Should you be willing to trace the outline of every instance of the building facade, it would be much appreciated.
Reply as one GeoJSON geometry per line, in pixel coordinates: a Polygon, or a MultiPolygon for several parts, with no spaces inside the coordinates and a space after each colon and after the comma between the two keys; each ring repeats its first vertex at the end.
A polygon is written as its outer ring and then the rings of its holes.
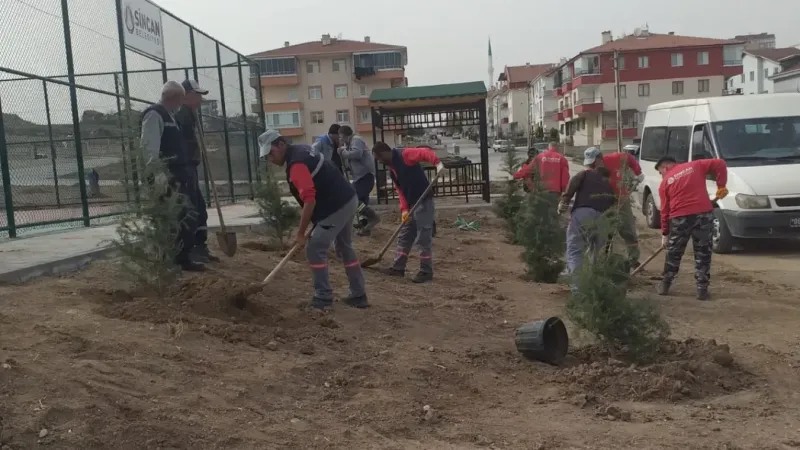
{"type": "MultiPolygon", "coordinates": [[[[320,40],[294,45],[285,42],[284,47],[249,56],[259,64],[260,80],[255,81],[255,70],[251,71],[252,86],[260,86],[264,105],[253,105],[254,112],[264,110],[267,127],[276,129],[296,143],[310,144],[318,136],[326,133],[332,123],[350,126],[372,145],[371,115],[368,99],[372,90],[407,86],[405,67],[407,63],[407,49],[402,46],[374,43],[367,36],[363,41],[341,40],[326,34],[320,40]]],[[[395,145],[395,135],[386,132],[385,139],[391,145],[395,145]]]]}
{"type": "Polygon", "coordinates": [[[800,49],[793,47],[786,48],[768,48],[749,50],[745,50],[743,54],[743,73],[739,76],[730,78],[727,83],[726,94],[742,94],[746,95],[776,92],[773,81],[773,77],[782,71],[782,64],[787,63],[791,64],[795,61],[800,60],[800,49]]]}
{"type": "Polygon", "coordinates": [[[563,137],[577,146],[595,145],[615,149],[617,141],[616,96],[613,53],[619,51],[620,104],[623,141],[629,141],[640,136],[647,107],[652,104],[681,99],[709,97],[722,95],[728,78],[742,74],[742,62],[743,42],[736,41],[652,33],[638,29],[634,34],[615,40],[609,31],[603,32],[601,45],[584,51],[559,66],[555,72],[554,95],[558,102],[558,112],[553,116],[563,137]]]}
{"type": "Polygon", "coordinates": [[[515,66],[506,66],[498,78],[493,95],[490,95],[490,106],[494,115],[495,129],[495,136],[501,136],[505,138],[527,136],[531,131],[531,112],[533,100],[530,83],[540,75],[553,68],[554,64],[534,64],[526,63],[525,65],[515,66]]]}
{"type": "Polygon", "coordinates": [[[771,77],[774,88],[774,92],[781,93],[800,93],[800,56],[782,59],[780,71],[771,77]]]}
{"type": "Polygon", "coordinates": [[[775,34],[763,32],[762,33],[754,34],[738,35],[733,38],[733,40],[743,42],[746,50],[769,49],[776,48],[776,39],[775,34]]]}
{"type": "Polygon", "coordinates": [[[546,133],[553,128],[558,128],[559,124],[554,118],[558,111],[558,100],[554,96],[555,68],[550,68],[538,76],[529,83],[529,89],[531,101],[530,112],[531,124],[533,128],[542,127],[546,133]]]}

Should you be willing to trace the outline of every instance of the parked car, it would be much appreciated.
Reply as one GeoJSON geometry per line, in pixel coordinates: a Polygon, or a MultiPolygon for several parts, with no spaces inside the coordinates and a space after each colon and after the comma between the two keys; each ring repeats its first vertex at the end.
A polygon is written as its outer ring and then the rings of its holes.
{"type": "Polygon", "coordinates": [[[456,133],[454,134],[453,134],[452,138],[455,139],[461,139],[462,137],[460,133],[456,133]]]}
{"type": "Polygon", "coordinates": [[[549,143],[543,142],[539,143],[534,143],[528,150],[528,154],[534,156],[545,151],[549,148],[549,143]]]}
{"type": "Polygon", "coordinates": [[[637,144],[628,144],[623,147],[623,151],[629,153],[634,156],[638,158],[640,150],[640,146],[637,144]]]}
{"type": "Polygon", "coordinates": [[[493,144],[492,145],[492,149],[496,152],[505,152],[510,148],[512,148],[512,144],[511,141],[507,140],[495,140],[493,144]]]}

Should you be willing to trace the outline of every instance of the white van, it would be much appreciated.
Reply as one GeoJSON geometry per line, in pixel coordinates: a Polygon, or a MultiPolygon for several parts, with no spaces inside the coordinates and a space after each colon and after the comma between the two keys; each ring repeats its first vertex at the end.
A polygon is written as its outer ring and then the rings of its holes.
{"type": "MultiPolygon", "coordinates": [[[[755,238],[787,238],[800,237],[800,93],[782,94],[740,95],[676,101],[652,105],[647,110],[639,157],[645,179],[638,189],[643,213],[650,228],[660,228],[660,199],[658,193],[661,177],[655,169],[656,160],[668,154],[680,162],[706,158],[722,158],[728,164],[728,184],[729,196],[718,202],[712,250],[717,253],[728,253],[734,250],[738,239],[755,238]]],[[[716,190],[716,183],[710,179],[707,183],[709,197],[713,196],[716,190]]]]}

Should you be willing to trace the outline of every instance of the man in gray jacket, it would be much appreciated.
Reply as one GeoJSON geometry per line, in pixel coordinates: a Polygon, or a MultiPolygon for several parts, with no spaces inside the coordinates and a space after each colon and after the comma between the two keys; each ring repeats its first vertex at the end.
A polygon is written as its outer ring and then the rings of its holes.
{"type": "Polygon", "coordinates": [[[376,167],[374,157],[365,141],[359,136],[354,135],[352,128],[346,125],[339,128],[339,140],[342,145],[339,150],[342,160],[348,163],[352,176],[354,188],[360,204],[358,208],[367,220],[367,224],[358,232],[359,236],[367,236],[380,221],[380,217],[368,206],[370,194],[375,184],[376,167]]]}

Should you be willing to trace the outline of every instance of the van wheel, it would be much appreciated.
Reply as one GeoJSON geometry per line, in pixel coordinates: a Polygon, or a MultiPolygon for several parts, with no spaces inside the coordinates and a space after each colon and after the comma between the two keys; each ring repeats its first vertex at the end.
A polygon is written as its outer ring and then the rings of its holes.
{"type": "Polygon", "coordinates": [[[656,229],[660,228],[661,224],[660,213],[656,207],[652,194],[647,193],[649,194],[645,194],[645,199],[643,207],[643,213],[646,219],[646,223],[648,227],[652,229],[656,229]]]}
{"type": "Polygon", "coordinates": [[[736,239],[731,234],[723,215],[721,211],[718,208],[714,210],[714,222],[712,232],[712,252],[719,254],[727,254],[732,252],[736,243],[736,239]]]}

